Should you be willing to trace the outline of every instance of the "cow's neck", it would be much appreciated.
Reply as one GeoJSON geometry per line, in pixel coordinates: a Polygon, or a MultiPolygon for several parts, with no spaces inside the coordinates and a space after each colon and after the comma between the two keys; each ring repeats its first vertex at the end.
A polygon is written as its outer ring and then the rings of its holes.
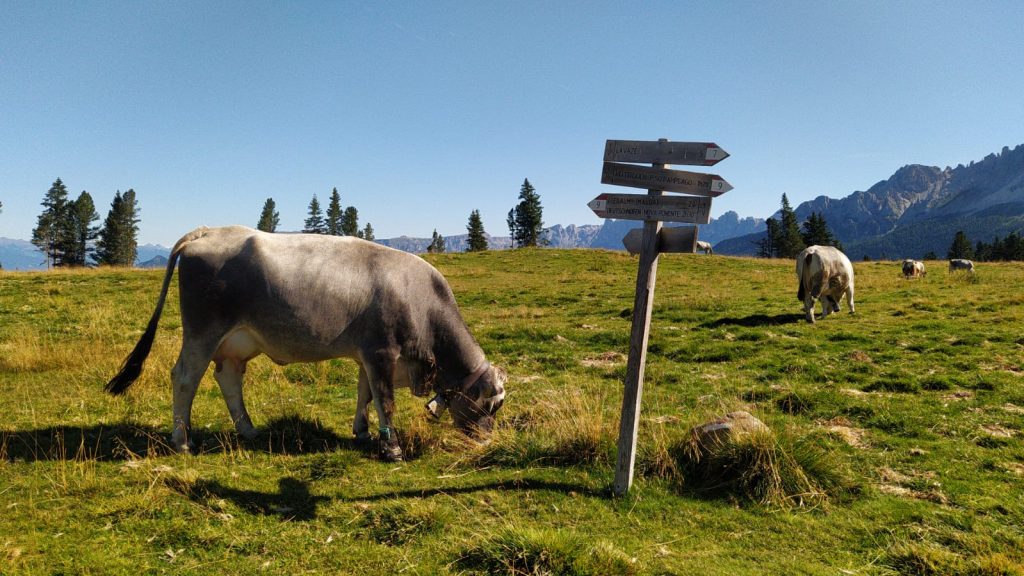
{"type": "Polygon", "coordinates": [[[433,351],[442,385],[447,388],[461,384],[465,378],[476,371],[486,362],[486,358],[482,350],[462,322],[449,322],[443,332],[444,336],[436,341],[433,351]]]}

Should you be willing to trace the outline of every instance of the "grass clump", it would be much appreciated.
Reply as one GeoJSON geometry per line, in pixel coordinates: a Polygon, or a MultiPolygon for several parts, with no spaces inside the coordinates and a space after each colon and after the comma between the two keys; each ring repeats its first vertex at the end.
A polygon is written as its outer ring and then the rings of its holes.
{"type": "Polygon", "coordinates": [[[518,528],[508,527],[500,530],[492,536],[464,551],[456,563],[459,568],[475,574],[526,576],[542,575],[549,576],[603,576],[612,574],[628,576],[640,573],[636,561],[610,543],[602,541],[589,546],[579,535],[546,529],[518,528]]]}
{"type": "Polygon", "coordinates": [[[812,438],[797,439],[788,434],[777,435],[767,429],[752,432],[718,442],[702,442],[693,434],[676,449],[685,491],[710,497],[725,498],[764,506],[786,508],[814,507],[826,504],[832,499],[844,499],[860,491],[859,485],[845,466],[819,442],[812,438]]]}
{"type": "Polygon", "coordinates": [[[399,503],[391,503],[376,507],[365,507],[360,521],[361,529],[358,533],[380,544],[392,546],[401,546],[425,536],[439,533],[449,522],[450,518],[437,505],[416,506],[399,503]]]}
{"type": "Polygon", "coordinates": [[[617,423],[602,408],[608,404],[603,393],[593,396],[574,386],[551,392],[543,392],[530,408],[527,415],[506,415],[521,424],[520,430],[499,429],[491,441],[471,458],[473,464],[523,467],[540,465],[577,466],[608,464],[613,461],[616,447],[617,423]]]}

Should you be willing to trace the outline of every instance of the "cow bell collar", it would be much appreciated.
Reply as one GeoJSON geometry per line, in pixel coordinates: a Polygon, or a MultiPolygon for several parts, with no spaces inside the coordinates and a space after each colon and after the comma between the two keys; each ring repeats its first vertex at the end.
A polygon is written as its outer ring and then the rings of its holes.
{"type": "Polygon", "coordinates": [[[454,394],[463,394],[481,377],[491,368],[491,364],[485,359],[478,368],[461,381],[457,387],[453,387],[449,389],[440,389],[432,399],[424,405],[429,414],[436,419],[440,419],[450,402],[450,397],[454,394]]]}

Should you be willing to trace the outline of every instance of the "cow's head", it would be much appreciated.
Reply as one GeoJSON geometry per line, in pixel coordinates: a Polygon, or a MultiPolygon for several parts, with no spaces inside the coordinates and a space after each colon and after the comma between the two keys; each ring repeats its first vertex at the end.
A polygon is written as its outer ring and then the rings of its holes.
{"type": "Polygon", "coordinates": [[[493,429],[497,411],[502,406],[505,394],[506,373],[500,368],[488,364],[485,370],[468,382],[459,390],[453,390],[447,394],[446,401],[451,412],[455,426],[468,435],[480,438],[488,436],[493,429]]]}

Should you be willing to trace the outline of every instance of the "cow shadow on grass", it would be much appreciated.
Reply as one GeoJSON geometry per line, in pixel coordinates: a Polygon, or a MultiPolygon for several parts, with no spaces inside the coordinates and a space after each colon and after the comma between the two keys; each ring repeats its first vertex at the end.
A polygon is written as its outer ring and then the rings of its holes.
{"type": "MultiPolygon", "coordinates": [[[[124,422],[87,426],[54,426],[32,430],[12,431],[0,431],[0,460],[30,462],[72,460],[120,461],[148,457],[160,457],[174,454],[167,431],[134,422],[124,422]]],[[[214,432],[197,430],[193,438],[199,454],[218,454],[242,449],[255,450],[273,454],[302,454],[344,451],[353,451],[368,455],[373,454],[373,442],[358,442],[350,436],[343,437],[318,422],[294,416],[274,419],[258,430],[258,435],[253,441],[243,441],[232,432],[214,432]]]]}
{"type": "Polygon", "coordinates": [[[218,500],[228,500],[249,513],[270,516],[278,516],[285,520],[306,521],[316,519],[318,505],[335,501],[356,503],[361,502],[392,501],[398,499],[421,499],[436,496],[450,496],[496,490],[535,491],[550,491],[570,495],[606,498],[611,498],[611,488],[600,490],[576,484],[535,479],[518,478],[508,481],[494,481],[476,485],[399,491],[388,491],[372,494],[345,496],[331,496],[313,495],[309,489],[310,481],[291,477],[279,478],[277,492],[266,492],[229,487],[215,480],[204,480],[186,481],[172,478],[164,481],[168,487],[203,507],[216,508],[218,500]]]}
{"type": "Polygon", "coordinates": [[[219,500],[229,500],[241,508],[255,514],[279,516],[287,520],[306,521],[315,519],[317,506],[322,502],[333,500],[328,496],[319,496],[311,494],[308,481],[301,480],[291,477],[283,477],[278,480],[278,491],[274,493],[234,488],[213,480],[200,479],[193,482],[164,482],[170,487],[194,502],[204,506],[209,506],[219,500]]]}
{"type": "Polygon", "coordinates": [[[724,326],[731,326],[758,327],[771,326],[798,323],[805,319],[805,315],[801,313],[786,313],[773,315],[755,314],[744,317],[734,318],[722,318],[702,324],[701,327],[706,328],[716,328],[724,326]]]}

